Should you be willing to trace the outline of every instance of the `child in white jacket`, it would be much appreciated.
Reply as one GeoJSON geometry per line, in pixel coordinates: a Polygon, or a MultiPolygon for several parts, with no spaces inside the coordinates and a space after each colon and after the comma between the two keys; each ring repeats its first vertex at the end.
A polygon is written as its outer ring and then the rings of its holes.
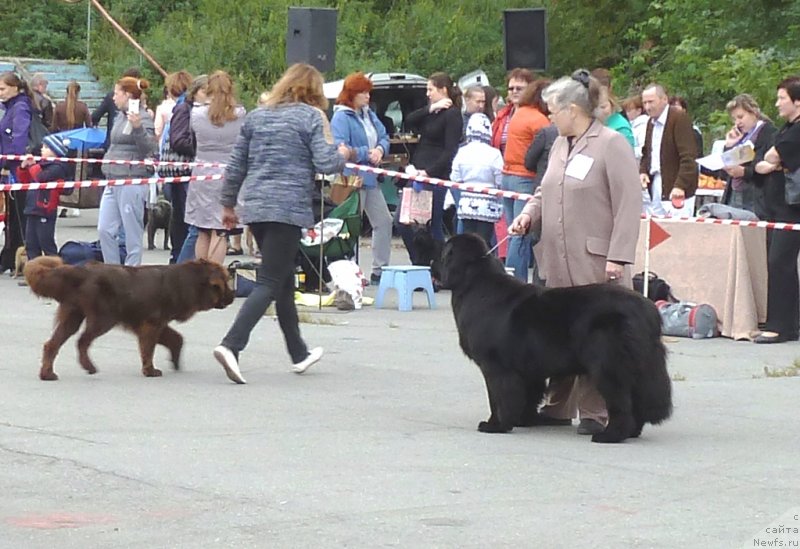
{"type": "MultiPolygon", "coordinates": [[[[489,188],[499,188],[502,175],[503,161],[501,152],[489,144],[491,140],[491,124],[487,116],[481,113],[476,113],[470,116],[466,131],[467,143],[459,149],[453,161],[450,179],[454,182],[489,188]]],[[[463,222],[464,232],[478,234],[491,246],[490,242],[494,234],[494,223],[502,217],[502,199],[490,195],[461,190],[457,206],[457,216],[463,222]]]]}

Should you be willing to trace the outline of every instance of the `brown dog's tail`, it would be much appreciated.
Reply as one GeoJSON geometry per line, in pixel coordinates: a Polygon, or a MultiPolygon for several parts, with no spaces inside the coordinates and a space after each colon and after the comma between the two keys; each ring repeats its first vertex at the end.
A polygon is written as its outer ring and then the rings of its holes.
{"type": "Polygon", "coordinates": [[[36,296],[51,298],[60,301],[63,299],[67,285],[64,275],[64,271],[72,267],[65,267],[62,259],[57,256],[41,256],[27,262],[24,269],[24,276],[26,281],[33,292],[36,296]]]}

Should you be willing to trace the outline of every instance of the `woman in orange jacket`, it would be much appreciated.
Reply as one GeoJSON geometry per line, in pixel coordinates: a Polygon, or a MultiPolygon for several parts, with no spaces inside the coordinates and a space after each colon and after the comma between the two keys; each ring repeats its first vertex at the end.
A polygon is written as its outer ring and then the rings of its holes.
{"type": "MultiPolygon", "coordinates": [[[[511,76],[509,82],[510,97],[514,108],[507,124],[500,122],[506,129],[500,133],[504,162],[502,188],[508,191],[532,194],[535,190],[535,179],[537,174],[526,169],[524,163],[526,153],[538,132],[545,127],[550,125],[547,115],[547,108],[541,96],[543,90],[550,82],[546,80],[531,81],[521,92],[516,93],[523,79],[511,76]]],[[[524,281],[528,282],[528,268],[532,261],[532,247],[535,243],[535,237],[529,234],[510,237],[505,265],[514,270],[514,276],[524,281]]],[[[504,199],[504,209],[506,220],[509,225],[521,212],[526,203],[520,200],[504,199]]],[[[539,281],[534,262],[534,282],[539,281]]]]}

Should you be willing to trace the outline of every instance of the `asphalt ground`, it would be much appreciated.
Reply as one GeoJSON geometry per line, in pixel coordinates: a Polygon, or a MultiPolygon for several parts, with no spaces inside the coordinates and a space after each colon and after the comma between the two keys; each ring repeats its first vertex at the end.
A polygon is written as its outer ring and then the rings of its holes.
{"type": "MultiPolygon", "coordinates": [[[[797,415],[800,377],[784,376],[800,355],[798,343],[762,345],[726,340],[667,339],[675,405],[674,417],[660,427],[646,426],[642,438],[617,445],[594,444],[568,427],[524,428],[502,436],[478,433],[477,424],[489,415],[482,375],[460,352],[447,291],[436,293],[436,309],[430,311],[421,292],[416,294],[414,312],[398,312],[392,295],[386,308],[344,312],[306,308],[301,329],[309,345],[325,347],[324,359],[302,376],[289,372],[290,363],[275,319],[264,317],[240,361],[248,385],[231,384],[210,353],[233,320],[242,300],[225,310],[201,313],[178,328],[185,337],[183,369],[173,372],[163,349],[157,350],[156,362],[164,371],[163,378],[142,378],[135,337],[117,329],[97,340],[90,350],[100,372],[90,377],[77,364],[74,338],[66,343],[55,364],[60,381],[44,383],[37,378],[42,343],[50,336],[55,304],[37,298],[7,275],[1,276],[0,289],[0,548],[416,547],[594,547],[759,547],[768,540],[799,547],[800,491],[797,415]]],[[[96,210],[85,210],[80,217],[58,221],[58,241],[95,239],[96,210]]],[[[145,263],[166,263],[167,251],[145,251],[145,263]]],[[[397,244],[392,262],[408,262],[403,249],[397,244]]],[[[369,267],[369,248],[363,243],[362,266],[369,267]]]]}

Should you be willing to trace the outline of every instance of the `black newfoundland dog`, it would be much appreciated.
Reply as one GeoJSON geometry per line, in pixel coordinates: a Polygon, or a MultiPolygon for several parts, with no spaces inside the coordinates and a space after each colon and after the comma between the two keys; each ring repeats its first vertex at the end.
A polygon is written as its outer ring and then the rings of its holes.
{"type": "Polygon", "coordinates": [[[452,290],[452,305],[461,347],[466,355],[477,363],[485,378],[491,411],[490,417],[478,425],[479,432],[510,432],[514,426],[534,425],[548,378],[587,374],[605,400],[610,420],[605,431],[592,436],[592,442],[620,442],[629,437],[638,437],[645,423],[657,424],[671,416],[671,384],[666,367],[666,350],[661,341],[661,321],[654,304],[635,292],[613,284],[596,284],[572,288],[546,289],[523,283],[506,273],[501,263],[489,254],[486,244],[477,235],[463,234],[451,238],[444,247],[440,268],[444,286],[452,290]]]}

